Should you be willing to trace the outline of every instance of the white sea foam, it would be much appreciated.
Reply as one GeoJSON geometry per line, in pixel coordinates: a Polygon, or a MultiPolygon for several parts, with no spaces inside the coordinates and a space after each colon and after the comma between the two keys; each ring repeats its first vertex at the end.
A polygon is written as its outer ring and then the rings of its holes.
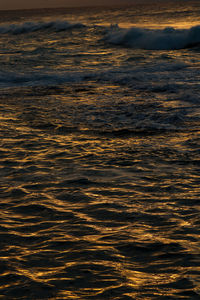
{"type": "Polygon", "coordinates": [[[134,28],[124,29],[119,27],[116,25],[109,28],[105,38],[108,42],[112,44],[125,46],[135,48],[139,48],[149,50],[171,50],[187,48],[196,46],[200,45],[200,25],[193,27],[189,29],[175,29],[172,27],[168,27],[162,30],[156,30],[133,27],[134,28]]]}
{"type": "Polygon", "coordinates": [[[79,28],[84,27],[84,25],[80,23],[70,23],[66,21],[62,21],[56,20],[58,21],[42,22],[28,22],[16,24],[9,24],[1,26],[0,27],[0,34],[14,34],[14,35],[18,34],[22,34],[36,31],[43,30],[52,30],[57,32],[58,31],[63,31],[75,28],[79,28]]]}

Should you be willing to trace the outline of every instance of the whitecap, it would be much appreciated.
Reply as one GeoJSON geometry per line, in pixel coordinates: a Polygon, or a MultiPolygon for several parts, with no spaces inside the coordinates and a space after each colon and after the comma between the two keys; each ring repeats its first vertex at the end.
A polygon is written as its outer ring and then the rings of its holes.
{"type": "Polygon", "coordinates": [[[149,29],[133,27],[128,29],[121,28],[115,25],[108,28],[106,33],[105,40],[112,44],[125,46],[133,48],[151,50],[176,50],[181,49],[198,46],[200,45],[200,26],[196,26],[189,29],[175,29],[172,27],[168,27],[164,29],[160,30],[156,29],[149,29]]]}

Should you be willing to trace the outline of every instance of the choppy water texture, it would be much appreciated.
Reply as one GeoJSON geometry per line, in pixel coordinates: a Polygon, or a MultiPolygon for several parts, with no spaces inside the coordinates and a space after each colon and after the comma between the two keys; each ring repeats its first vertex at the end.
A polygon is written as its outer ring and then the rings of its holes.
{"type": "Polygon", "coordinates": [[[200,169],[200,10],[198,2],[186,1],[170,3],[109,9],[89,9],[0,12],[0,138],[0,180],[1,184],[0,219],[0,299],[120,299],[200,299],[199,223],[200,169]]]}

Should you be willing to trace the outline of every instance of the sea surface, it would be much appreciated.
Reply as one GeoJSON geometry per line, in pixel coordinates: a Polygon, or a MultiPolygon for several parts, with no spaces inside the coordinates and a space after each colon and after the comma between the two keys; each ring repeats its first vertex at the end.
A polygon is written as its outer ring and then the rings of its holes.
{"type": "Polygon", "coordinates": [[[199,204],[200,196],[200,1],[147,2],[149,3],[122,7],[61,9],[48,9],[0,12],[0,216],[0,299],[7,300],[23,299],[78,300],[180,299],[200,299],[200,208],[199,204]]]}

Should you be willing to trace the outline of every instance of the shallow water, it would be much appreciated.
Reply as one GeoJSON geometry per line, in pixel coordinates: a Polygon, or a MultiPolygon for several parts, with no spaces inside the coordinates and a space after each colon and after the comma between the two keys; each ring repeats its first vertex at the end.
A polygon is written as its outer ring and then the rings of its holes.
{"type": "MultiPolygon", "coordinates": [[[[109,38],[124,33],[120,25],[128,22],[127,11],[110,9],[108,16],[99,11],[75,10],[70,16],[62,12],[48,11],[40,13],[22,12],[14,17],[13,13],[7,17],[7,21],[0,26],[1,60],[0,84],[1,88],[0,115],[1,126],[0,171],[1,191],[0,214],[0,256],[1,280],[0,295],[2,299],[198,299],[200,293],[199,276],[199,218],[200,124],[199,45],[186,49],[166,50],[143,49],[139,46],[113,43],[109,38]],[[110,15],[114,21],[119,18],[119,27],[105,25],[110,15]],[[46,25],[55,13],[57,22],[46,25]],[[10,29],[3,33],[2,28],[10,29]],[[32,24],[25,23],[31,19],[32,24]]],[[[148,9],[141,12],[143,18],[148,16],[148,23],[156,12],[148,9]]],[[[193,14],[186,7],[180,6],[188,18],[193,14]]],[[[157,28],[153,22],[150,30],[155,36],[157,28]]],[[[165,10],[167,19],[170,13],[165,10]]]]}

